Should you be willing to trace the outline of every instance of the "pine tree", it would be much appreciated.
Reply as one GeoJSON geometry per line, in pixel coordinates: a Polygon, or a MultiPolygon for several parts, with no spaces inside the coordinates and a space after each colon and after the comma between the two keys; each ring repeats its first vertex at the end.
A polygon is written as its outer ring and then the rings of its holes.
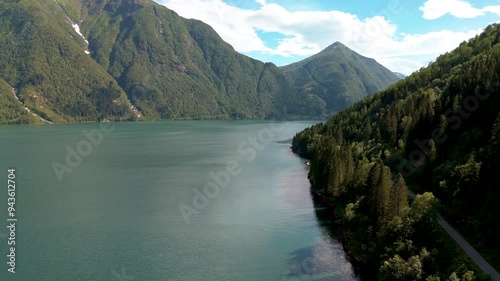
{"type": "Polygon", "coordinates": [[[426,164],[432,164],[437,158],[437,150],[436,145],[433,139],[432,138],[429,142],[430,149],[426,152],[426,160],[428,163],[426,164]]]}
{"type": "Polygon", "coordinates": [[[388,216],[389,220],[397,216],[401,216],[403,211],[408,207],[408,190],[406,184],[402,175],[399,173],[391,189],[390,195],[389,206],[388,216]]]}
{"type": "Polygon", "coordinates": [[[363,131],[364,138],[365,140],[369,140],[371,137],[372,132],[372,128],[371,123],[369,119],[366,119],[365,125],[363,131]]]}
{"type": "Polygon", "coordinates": [[[337,142],[337,143],[342,144],[343,140],[343,129],[339,126],[338,126],[335,131],[335,138],[337,142]]]}
{"type": "Polygon", "coordinates": [[[340,187],[342,183],[344,175],[344,171],[343,167],[342,160],[339,156],[338,150],[336,148],[333,154],[333,155],[329,160],[331,163],[331,167],[332,167],[330,176],[329,177],[328,188],[328,192],[335,198],[339,196],[340,192],[340,187]]]}
{"type": "Polygon", "coordinates": [[[372,168],[369,175],[367,185],[368,215],[375,230],[379,233],[384,229],[385,223],[387,220],[389,196],[390,188],[391,184],[390,169],[384,166],[381,162],[377,162],[372,168]]]}
{"type": "Polygon", "coordinates": [[[500,114],[499,114],[496,119],[492,129],[490,142],[492,149],[492,156],[497,159],[500,155],[500,114]]]}
{"type": "Polygon", "coordinates": [[[354,173],[355,166],[354,161],[352,154],[352,148],[350,147],[346,147],[344,148],[345,154],[345,158],[344,156],[345,162],[345,180],[348,182],[346,183],[350,183],[355,174],[354,173]]]}
{"type": "Polygon", "coordinates": [[[375,194],[376,198],[377,215],[376,228],[379,232],[383,230],[388,219],[387,215],[388,215],[389,200],[391,185],[391,176],[390,169],[387,167],[382,165],[381,171],[375,194]]]}
{"type": "Polygon", "coordinates": [[[311,168],[310,173],[311,177],[311,182],[315,190],[321,193],[325,191],[328,187],[328,185],[333,168],[330,161],[333,157],[334,152],[335,142],[333,138],[329,136],[322,136],[318,142],[317,149],[311,161],[311,168]]]}

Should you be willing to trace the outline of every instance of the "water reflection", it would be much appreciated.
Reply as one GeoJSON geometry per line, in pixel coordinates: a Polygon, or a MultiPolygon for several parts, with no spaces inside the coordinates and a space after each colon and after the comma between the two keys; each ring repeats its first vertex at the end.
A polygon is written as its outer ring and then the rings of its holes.
{"type": "Polygon", "coordinates": [[[288,271],[282,277],[282,281],[316,280],[352,281],[360,279],[348,259],[340,242],[337,238],[337,229],[332,214],[332,210],[327,208],[309,192],[310,189],[305,170],[295,170],[293,175],[288,177],[289,186],[285,197],[288,203],[299,209],[309,209],[311,212],[304,212],[297,215],[296,221],[304,224],[303,227],[318,228],[317,238],[310,245],[310,246],[298,249],[289,254],[288,267],[288,271]],[[293,186],[297,187],[301,188],[290,188],[293,186]]]}
{"type": "Polygon", "coordinates": [[[338,241],[331,237],[329,233],[323,233],[312,246],[300,249],[292,253],[289,261],[290,265],[290,271],[282,277],[282,281],[305,280],[347,280],[345,281],[359,280],[356,276],[350,263],[347,262],[341,245],[338,241]]]}

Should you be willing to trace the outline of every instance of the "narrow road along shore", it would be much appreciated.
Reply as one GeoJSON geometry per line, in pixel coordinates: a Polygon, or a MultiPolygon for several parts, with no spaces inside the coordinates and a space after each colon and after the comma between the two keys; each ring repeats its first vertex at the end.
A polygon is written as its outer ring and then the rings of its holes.
{"type": "MultiPolygon", "coordinates": [[[[481,256],[477,250],[476,250],[440,215],[438,215],[437,220],[438,223],[450,236],[464,251],[477,265],[483,272],[491,276],[494,281],[500,281],[500,274],[481,256]]],[[[417,196],[411,190],[409,193],[410,197],[414,200],[417,196]]]]}

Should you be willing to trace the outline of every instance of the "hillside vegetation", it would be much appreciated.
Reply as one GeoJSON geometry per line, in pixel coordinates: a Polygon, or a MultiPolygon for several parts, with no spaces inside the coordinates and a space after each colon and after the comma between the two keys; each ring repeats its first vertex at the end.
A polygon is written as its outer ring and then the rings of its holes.
{"type": "MultiPolygon", "coordinates": [[[[103,1],[69,0],[46,1],[20,0],[0,2],[0,77],[18,90],[21,101],[29,108],[44,118],[56,122],[74,122],[106,120],[201,119],[277,118],[285,116],[317,116],[323,109],[303,106],[306,99],[301,98],[277,67],[270,63],[266,64],[237,53],[215,33],[211,27],[199,21],[184,19],[165,7],[148,0],[119,0],[103,1]],[[133,105],[138,111],[131,110],[133,105]]],[[[1,123],[11,122],[2,118],[1,123]]]]}
{"type": "Polygon", "coordinates": [[[337,112],[342,110],[365,97],[374,93],[385,89],[390,85],[396,83],[399,79],[395,74],[378,63],[373,59],[364,57],[351,50],[341,43],[336,42],[319,53],[311,57],[290,65],[281,67],[287,77],[301,93],[319,98],[326,103],[326,108],[329,113],[337,112]]]}
{"type": "MultiPolygon", "coordinates": [[[[386,78],[366,74],[375,71],[369,67],[382,68],[370,59],[362,59],[363,64],[357,64],[358,57],[345,50],[342,54],[332,53],[327,63],[337,60],[343,65],[356,65],[356,73],[346,68],[346,75],[336,72],[325,72],[325,68],[319,66],[313,76],[328,76],[327,80],[343,85],[342,91],[332,90],[325,95],[295,87],[297,77],[289,77],[272,63],[264,63],[238,53],[209,26],[199,21],[180,17],[173,11],[150,0],[113,0],[105,1],[83,0],[9,0],[0,2],[0,78],[16,89],[23,104],[41,117],[56,123],[113,120],[217,119],[318,118],[326,117],[335,109],[343,108],[359,97],[389,85],[386,78]],[[353,85],[348,79],[353,79],[357,82],[353,85]]],[[[0,119],[0,123],[15,123],[10,118],[0,119]]],[[[337,87],[335,83],[322,88],[337,87]]]]}
{"type": "Polygon", "coordinates": [[[500,212],[496,205],[500,199],[495,175],[500,169],[500,76],[500,25],[494,24],[486,28],[484,32],[450,52],[442,55],[433,63],[383,91],[362,100],[323,124],[319,124],[297,134],[293,142],[293,151],[311,159],[310,178],[314,192],[332,202],[343,227],[346,244],[352,257],[374,274],[378,274],[380,280],[440,280],[446,280],[454,272],[464,280],[469,280],[469,271],[475,268],[460,257],[464,257],[444,241],[432,218],[439,209],[495,267],[500,269],[500,224],[498,219],[500,212]],[[414,192],[422,194],[410,205],[407,196],[407,183],[414,192]]]}
{"type": "Polygon", "coordinates": [[[38,121],[33,115],[27,112],[15,97],[13,93],[13,89],[2,79],[0,79],[0,120],[5,124],[20,124],[37,123],[38,121]]]}
{"type": "Polygon", "coordinates": [[[10,85],[18,90],[20,98],[26,106],[44,118],[57,122],[74,122],[103,119],[111,116],[115,119],[126,119],[131,117],[131,112],[127,106],[127,100],[125,94],[109,74],[84,52],[85,48],[85,42],[73,29],[70,20],[56,1],[1,1],[0,6],[0,77],[10,85]]]}

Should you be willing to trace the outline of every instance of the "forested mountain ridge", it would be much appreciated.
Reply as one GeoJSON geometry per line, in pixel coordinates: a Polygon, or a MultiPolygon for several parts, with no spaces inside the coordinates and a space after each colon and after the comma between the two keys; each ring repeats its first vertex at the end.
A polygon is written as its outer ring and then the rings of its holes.
{"type": "MultiPolygon", "coordinates": [[[[17,90],[19,98],[24,105],[41,117],[56,123],[108,120],[217,119],[314,118],[325,117],[332,111],[326,107],[344,108],[346,104],[342,98],[337,100],[330,95],[326,97],[297,89],[280,68],[271,63],[264,63],[238,53],[209,26],[200,21],[182,18],[166,7],[149,0],[111,0],[107,1],[89,0],[9,0],[0,2],[0,78],[17,90]]],[[[25,123],[33,120],[12,116],[12,110],[16,105],[10,104],[9,119],[1,119],[0,123],[25,123]]],[[[350,86],[342,75],[329,77],[344,86],[350,86]]],[[[381,83],[372,81],[375,88],[381,83]]],[[[355,79],[365,79],[361,76],[355,79]]]]}
{"type": "MultiPolygon", "coordinates": [[[[199,21],[181,18],[173,11],[151,1],[114,0],[101,4],[93,3],[89,5],[88,19],[82,23],[83,29],[88,34],[91,50],[95,45],[96,51],[91,54],[118,82],[132,101],[146,116],[156,119],[195,119],[260,118],[279,117],[283,114],[304,114],[298,105],[302,100],[280,73],[276,66],[270,63],[266,64],[235,52],[231,46],[222,40],[211,27],[199,21]],[[283,112],[286,107],[288,112],[283,112]]],[[[311,113],[316,114],[314,108],[311,113]]]]}
{"type": "MultiPolygon", "coordinates": [[[[19,91],[19,97],[26,106],[44,118],[56,122],[73,122],[105,120],[198,119],[227,119],[308,116],[319,117],[324,110],[324,106],[308,102],[309,98],[301,96],[293,88],[280,70],[274,64],[261,62],[235,52],[231,46],[223,41],[211,27],[199,21],[185,19],[163,6],[148,0],[112,0],[108,1],[74,0],[41,1],[27,0],[11,0],[0,2],[0,78],[19,91]]],[[[23,123],[31,120],[19,119],[2,120],[2,123],[23,123]]]]}
{"type": "Polygon", "coordinates": [[[301,93],[316,96],[325,101],[328,112],[332,113],[340,111],[344,109],[363,98],[374,93],[385,89],[390,85],[396,83],[399,79],[395,74],[377,62],[373,59],[362,56],[351,50],[340,42],[336,42],[319,53],[303,60],[283,67],[281,68],[287,77],[301,93]]]}
{"type": "Polygon", "coordinates": [[[472,270],[479,279],[480,274],[446,243],[432,218],[435,214],[439,198],[439,209],[468,239],[495,268],[500,268],[500,245],[497,239],[500,235],[499,210],[496,205],[500,199],[495,175],[500,169],[500,25],[494,24],[487,27],[484,32],[450,52],[442,55],[433,63],[388,88],[355,104],[323,124],[318,124],[296,135],[292,147],[294,151],[311,159],[310,178],[314,192],[332,201],[338,217],[342,222],[346,244],[352,257],[382,280],[454,280],[457,276],[469,281],[472,270]],[[409,205],[407,197],[407,182],[415,192],[426,192],[409,205]]]}
{"type": "MultiPolygon", "coordinates": [[[[39,115],[54,122],[77,122],[81,121],[105,119],[112,116],[116,119],[127,119],[132,118],[133,114],[128,105],[126,95],[113,78],[88,55],[84,52],[86,43],[73,29],[72,25],[77,19],[70,20],[59,3],[55,1],[24,1],[0,1],[0,76],[9,86],[17,89],[19,97],[26,106],[39,115]]],[[[15,100],[9,99],[9,106],[14,107],[15,100]]],[[[18,122],[25,122],[30,120],[20,118],[18,122]]]]}
{"type": "Polygon", "coordinates": [[[38,121],[33,115],[26,111],[14,95],[13,88],[8,85],[3,79],[0,79],[0,120],[3,120],[3,123],[8,124],[31,123],[37,123],[38,121]]]}

